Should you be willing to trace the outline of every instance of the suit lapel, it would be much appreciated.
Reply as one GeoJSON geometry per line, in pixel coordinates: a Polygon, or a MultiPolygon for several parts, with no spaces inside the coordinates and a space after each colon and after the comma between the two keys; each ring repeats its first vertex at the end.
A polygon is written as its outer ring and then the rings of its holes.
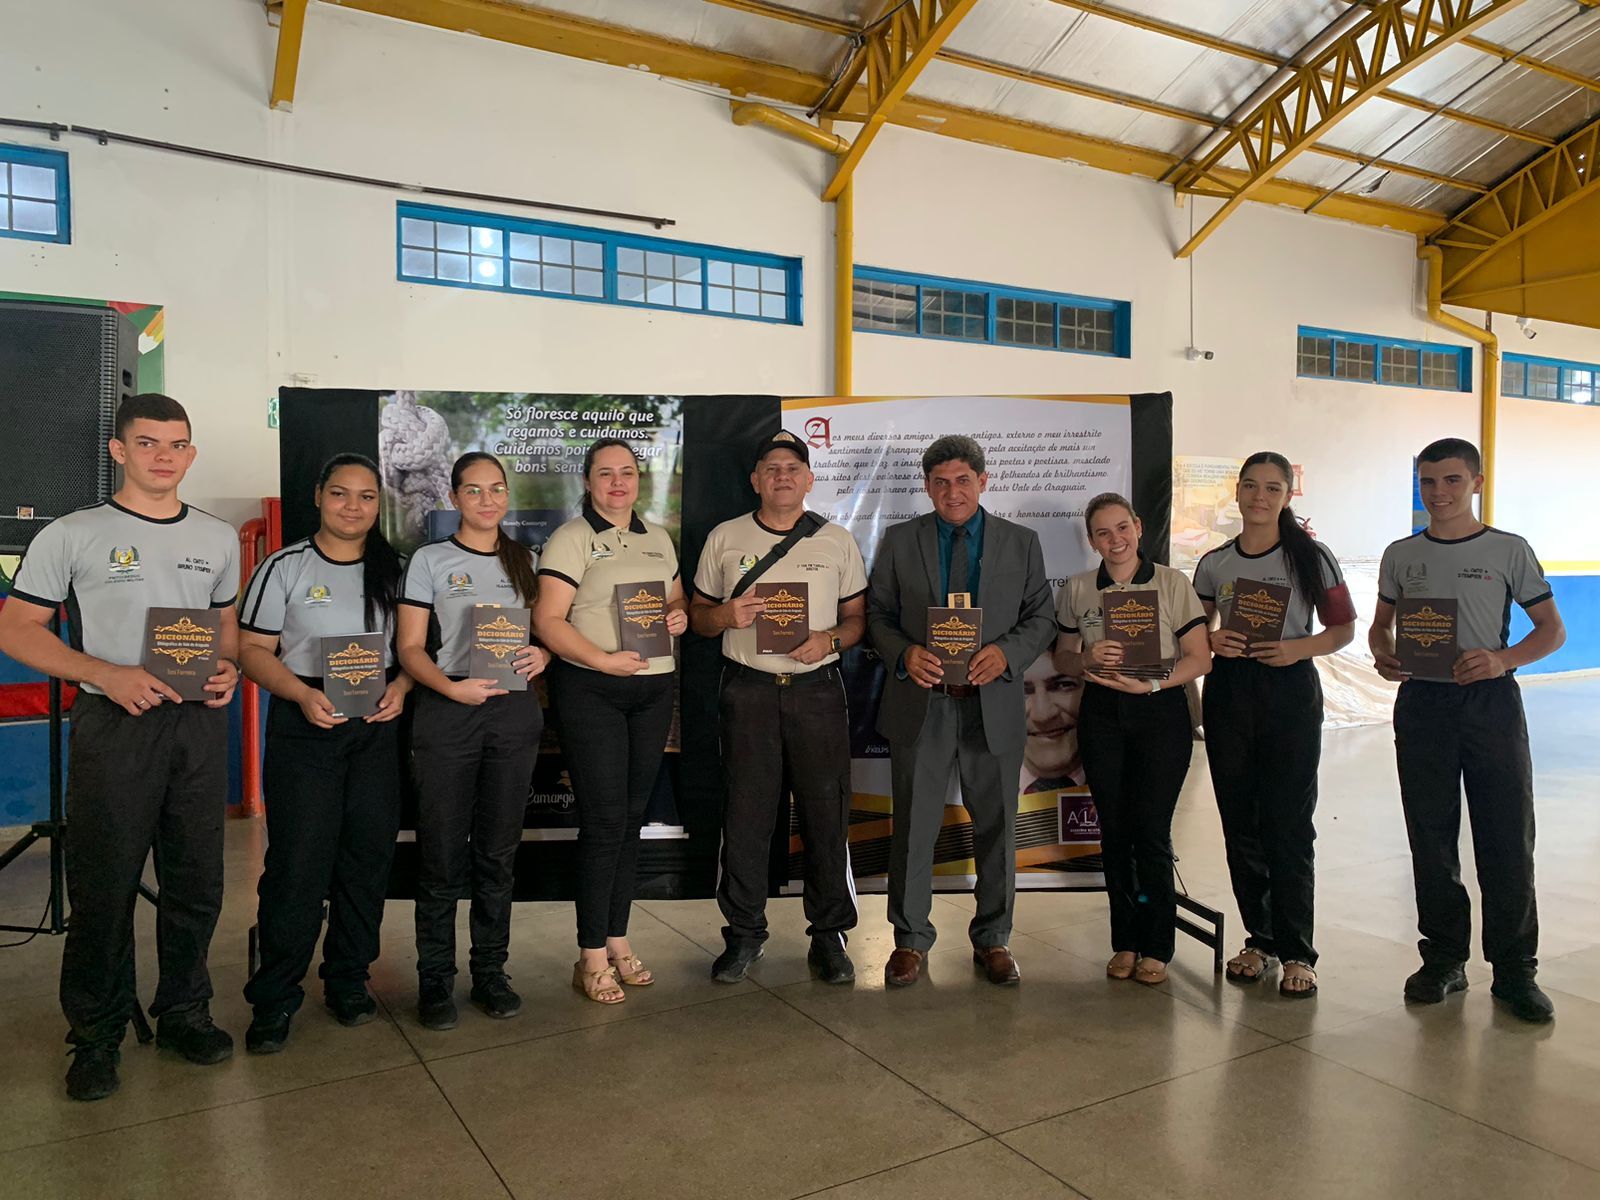
{"type": "Polygon", "coordinates": [[[926,514],[921,518],[917,534],[917,541],[924,560],[932,606],[941,606],[945,602],[941,590],[941,575],[936,524],[933,514],[926,514]]]}

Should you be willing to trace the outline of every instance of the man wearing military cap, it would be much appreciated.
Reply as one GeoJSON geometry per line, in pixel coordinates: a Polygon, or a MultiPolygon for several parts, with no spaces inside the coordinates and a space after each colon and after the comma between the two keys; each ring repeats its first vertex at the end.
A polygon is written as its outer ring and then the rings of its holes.
{"type": "Polygon", "coordinates": [[[690,617],[697,634],[722,638],[721,748],[727,793],[718,891],[726,948],[712,966],[714,980],[737,983],[761,955],[768,936],[765,914],[771,841],[786,785],[791,790],[804,847],[804,903],[811,940],[808,962],[815,977],[829,983],[850,983],[855,973],[844,946],[857,917],[847,838],[851,798],[849,730],[838,656],[864,635],[866,575],[861,553],[847,530],[804,508],[814,482],[806,442],[782,430],[758,447],[750,481],[760,503],[754,512],[719,525],[709,534],[696,571],[690,617]]]}

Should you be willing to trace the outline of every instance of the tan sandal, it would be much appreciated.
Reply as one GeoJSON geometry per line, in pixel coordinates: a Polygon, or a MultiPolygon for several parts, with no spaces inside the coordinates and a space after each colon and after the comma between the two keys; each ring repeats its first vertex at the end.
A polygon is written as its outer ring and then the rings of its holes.
{"type": "Polygon", "coordinates": [[[1229,981],[1241,983],[1252,983],[1259,980],[1279,962],[1275,957],[1255,947],[1247,946],[1226,963],[1226,976],[1229,981]]]}
{"type": "Polygon", "coordinates": [[[1167,982],[1167,964],[1154,958],[1146,957],[1139,960],[1133,976],[1136,982],[1148,986],[1156,986],[1167,982]]]}
{"type": "Polygon", "coordinates": [[[1290,960],[1283,963],[1283,970],[1279,988],[1280,995],[1292,999],[1302,999],[1313,995],[1318,991],[1317,973],[1309,964],[1296,960],[1290,960]]]}
{"type": "Polygon", "coordinates": [[[588,999],[603,1004],[614,1004],[623,1002],[626,998],[624,991],[617,981],[615,969],[611,967],[598,971],[586,971],[580,961],[575,963],[572,986],[585,994],[588,999]]]}
{"type": "Polygon", "coordinates": [[[608,961],[612,969],[617,975],[621,983],[630,986],[648,986],[654,982],[653,974],[635,954],[618,957],[610,957],[608,961]]]}
{"type": "Polygon", "coordinates": [[[1124,951],[1115,953],[1106,965],[1106,977],[1116,980],[1128,980],[1135,974],[1136,956],[1134,952],[1124,951]]]}

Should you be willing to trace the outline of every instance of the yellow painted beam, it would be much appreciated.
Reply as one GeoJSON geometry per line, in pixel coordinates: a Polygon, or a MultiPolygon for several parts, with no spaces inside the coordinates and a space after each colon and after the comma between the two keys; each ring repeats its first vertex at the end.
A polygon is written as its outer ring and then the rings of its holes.
{"type": "Polygon", "coordinates": [[[275,110],[289,111],[293,107],[307,4],[307,0],[283,0],[278,10],[280,18],[275,64],[268,106],[275,110]]]}
{"type": "MultiPolygon", "coordinates": [[[[1091,0],[1051,0],[1056,4],[1121,24],[1236,57],[1279,68],[1292,66],[1291,59],[1241,43],[1207,34],[1166,21],[1091,0]]],[[[1378,98],[1409,108],[1475,127],[1484,131],[1546,147],[1555,144],[1553,139],[1457,109],[1439,106],[1429,101],[1386,87],[1377,93],[1378,98]]],[[[1333,79],[1330,71],[1324,75],[1325,82],[1333,79]]]]}
{"type": "Polygon", "coordinates": [[[1426,298],[1428,316],[1438,324],[1482,345],[1482,374],[1480,388],[1480,449],[1483,484],[1480,517],[1485,525],[1493,523],[1497,449],[1497,422],[1501,372],[1501,356],[1498,336],[1488,329],[1480,328],[1442,309],[1442,256],[1436,247],[1419,243],[1418,254],[1425,262],[1427,271],[1426,298]]]}
{"type": "Polygon", "coordinates": [[[896,105],[906,96],[913,83],[978,0],[902,0],[874,25],[856,54],[864,61],[869,108],[866,118],[821,196],[829,202],[839,196],[896,105]]]}
{"type": "Polygon", "coordinates": [[[749,14],[783,21],[813,30],[843,37],[853,37],[859,30],[851,22],[763,0],[705,0],[710,4],[749,14]]]}
{"type": "Polygon", "coordinates": [[[1400,14],[1408,0],[1374,0],[1373,7],[1272,89],[1234,127],[1191,162],[1188,158],[1173,183],[1180,190],[1195,190],[1203,182],[1216,183],[1215,172],[1225,158],[1238,151],[1251,168],[1243,184],[1225,189],[1225,200],[1200,230],[1176,252],[1179,259],[1191,255],[1238,207],[1368,99],[1490,21],[1520,6],[1527,0],[1458,0],[1454,9],[1446,9],[1445,31],[1435,34],[1423,25],[1408,26],[1400,14]],[[1326,82],[1323,75],[1331,72],[1334,80],[1326,82]]]}
{"type": "Polygon", "coordinates": [[[847,180],[834,203],[835,233],[834,341],[834,394],[838,396],[853,396],[853,331],[854,185],[853,180],[847,180]]]}
{"type": "MultiPolygon", "coordinates": [[[[1513,62],[1535,72],[1577,88],[1600,92],[1600,81],[1567,70],[1557,65],[1522,52],[1475,37],[1468,37],[1461,40],[1461,45],[1502,61],[1513,62]]],[[[1403,19],[1413,24],[1419,20],[1419,13],[1403,12],[1403,19]]],[[[1433,19],[1427,26],[1436,32],[1443,30],[1443,23],[1433,19]]],[[[1371,0],[1361,0],[1369,5],[1371,0]]]]}

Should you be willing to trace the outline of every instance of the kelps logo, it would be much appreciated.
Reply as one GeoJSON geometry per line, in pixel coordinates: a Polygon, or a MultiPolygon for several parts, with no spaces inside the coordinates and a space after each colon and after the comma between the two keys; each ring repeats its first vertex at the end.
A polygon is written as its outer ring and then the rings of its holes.
{"type": "Polygon", "coordinates": [[[333,595],[330,588],[324,584],[317,583],[309,586],[305,596],[304,603],[308,606],[320,606],[330,604],[333,600],[333,595]]]}
{"type": "Polygon", "coordinates": [[[138,550],[135,546],[119,547],[113,546],[109,556],[109,569],[112,579],[136,575],[140,572],[141,562],[138,550]]]}
{"type": "Polygon", "coordinates": [[[465,572],[449,574],[449,595],[454,596],[473,594],[475,589],[471,576],[465,572]]]}

